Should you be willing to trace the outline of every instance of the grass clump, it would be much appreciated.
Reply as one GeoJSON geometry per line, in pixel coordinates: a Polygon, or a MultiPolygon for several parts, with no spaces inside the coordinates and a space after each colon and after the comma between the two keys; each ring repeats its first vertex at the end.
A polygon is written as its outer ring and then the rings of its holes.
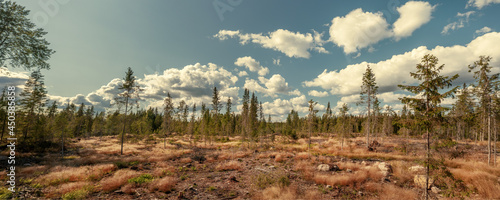
{"type": "Polygon", "coordinates": [[[2,187],[0,189],[0,199],[8,199],[12,198],[12,192],[7,189],[8,188],[2,187]]]}
{"type": "Polygon", "coordinates": [[[153,180],[153,176],[150,174],[144,174],[138,177],[132,178],[128,180],[128,183],[132,183],[139,184],[151,182],[153,180]]]}
{"type": "Polygon", "coordinates": [[[65,200],[76,200],[87,199],[87,197],[90,193],[90,190],[92,190],[88,187],[86,187],[84,188],[70,192],[67,193],[62,196],[62,199],[65,200]]]}

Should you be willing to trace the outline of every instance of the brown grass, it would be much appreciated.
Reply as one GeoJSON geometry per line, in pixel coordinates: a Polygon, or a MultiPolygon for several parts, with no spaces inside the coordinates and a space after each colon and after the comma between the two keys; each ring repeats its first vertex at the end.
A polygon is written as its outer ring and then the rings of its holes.
{"type": "Polygon", "coordinates": [[[298,153],[295,157],[295,159],[309,159],[310,155],[309,153],[305,152],[302,152],[298,153]]]}
{"type": "Polygon", "coordinates": [[[153,191],[157,190],[161,192],[167,192],[172,190],[177,182],[178,182],[178,179],[174,177],[167,176],[160,179],[156,179],[152,182],[150,183],[149,188],[150,191],[153,191]]]}
{"type": "Polygon", "coordinates": [[[71,167],[67,167],[57,166],[51,169],[49,173],[38,177],[35,182],[44,185],[53,185],[58,184],[62,182],[68,182],[83,181],[89,179],[100,179],[103,175],[112,171],[116,168],[111,164],[104,164],[102,165],[93,166],[71,167]]]}
{"type": "Polygon", "coordinates": [[[313,200],[322,199],[321,194],[316,190],[309,190],[302,194],[297,191],[297,187],[293,185],[288,187],[284,187],[272,186],[265,189],[259,194],[254,197],[254,199],[279,200],[287,200],[302,199],[313,200]]]}
{"type": "Polygon", "coordinates": [[[119,188],[126,183],[128,179],[136,177],[140,175],[140,173],[132,170],[126,169],[122,169],[117,171],[110,177],[106,177],[100,181],[101,189],[104,191],[108,192],[113,191],[119,188]]]}
{"type": "Polygon", "coordinates": [[[225,171],[236,170],[241,171],[243,167],[241,163],[237,161],[230,161],[222,164],[219,164],[216,168],[216,170],[221,171],[225,171]]]}
{"type": "Polygon", "coordinates": [[[319,184],[335,186],[340,185],[345,186],[349,185],[351,186],[360,185],[368,180],[369,177],[372,180],[380,180],[383,176],[383,174],[375,167],[367,167],[365,168],[360,170],[353,173],[346,174],[340,175],[334,175],[316,174],[313,179],[316,184],[319,184]]]}
{"type": "Polygon", "coordinates": [[[51,198],[58,197],[67,193],[72,192],[76,190],[82,189],[83,187],[91,185],[91,183],[89,182],[85,182],[81,181],[83,182],[74,182],[62,184],[56,187],[57,186],[52,186],[45,189],[45,193],[47,198],[51,198]]]}
{"type": "Polygon", "coordinates": [[[190,158],[183,158],[178,161],[181,163],[188,163],[192,162],[192,159],[190,158]]]}
{"type": "Polygon", "coordinates": [[[456,177],[462,180],[466,183],[468,187],[476,189],[481,196],[485,198],[492,199],[500,199],[500,185],[497,179],[499,177],[492,174],[482,171],[471,171],[463,169],[450,169],[450,172],[456,177]]]}
{"type": "Polygon", "coordinates": [[[395,200],[399,200],[403,199],[407,200],[412,199],[417,199],[418,195],[415,191],[411,190],[412,189],[401,188],[391,184],[384,184],[381,191],[379,191],[380,193],[379,199],[395,200]]]}

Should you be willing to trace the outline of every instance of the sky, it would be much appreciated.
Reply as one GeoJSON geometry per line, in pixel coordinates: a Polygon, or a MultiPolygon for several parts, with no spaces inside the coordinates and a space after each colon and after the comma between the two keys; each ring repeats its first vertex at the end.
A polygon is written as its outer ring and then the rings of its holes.
{"type": "MultiPolygon", "coordinates": [[[[382,106],[390,106],[396,111],[402,108],[398,98],[411,95],[397,88],[398,84],[419,84],[409,74],[426,54],[438,56],[439,64],[445,64],[443,75],[460,75],[453,85],[471,84],[474,80],[467,67],[483,55],[492,57],[493,72],[500,72],[500,22],[500,0],[440,1],[402,1],[396,0],[358,1],[240,0],[167,1],[157,0],[138,1],[130,0],[16,0],[31,11],[29,17],[36,25],[49,33],[45,37],[55,52],[49,61],[52,69],[43,71],[50,101],[57,101],[61,107],[68,101],[77,104],[94,105],[97,110],[115,110],[112,99],[117,95],[127,68],[131,67],[143,90],[140,103],[142,107],[162,107],[164,98],[170,93],[176,103],[183,100],[190,105],[211,102],[212,87],[217,87],[224,103],[230,96],[233,102],[233,111],[240,112],[244,87],[254,92],[262,103],[266,116],[271,115],[275,121],[283,120],[292,108],[305,116],[308,109],[307,102],[311,99],[318,102],[316,108],[321,116],[329,101],[335,113],[344,102],[351,106],[351,114],[364,114],[367,110],[358,105],[362,76],[368,65],[373,69],[379,89],[378,97],[382,106]]],[[[22,85],[28,77],[29,71],[8,67],[0,68],[0,84],[22,85]]],[[[451,105],[455,100],[447,98],[442,104],[451,105]]]]}

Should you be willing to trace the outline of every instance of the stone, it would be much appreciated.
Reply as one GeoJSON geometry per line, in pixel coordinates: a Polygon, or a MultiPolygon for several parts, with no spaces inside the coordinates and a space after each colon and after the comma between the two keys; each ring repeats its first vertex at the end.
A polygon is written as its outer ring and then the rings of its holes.
{"type": "Polygon", "coordinates": [[[414,173],[417,172],[421,172],[425,170],[425,169],[424,167],[419,165],[416,165],[408,168],[409,171],[414,173]]]}
{"type": "Polygon", "coordinates": [[[440,189],[436,187],[431,187],[431,191],[434,193],[438,193],[441,192],[441,189],[440,189]]]}
{"type": "MultiPolygon", "coordinates": [[[[424,188],[426,184],[426,176],[424,175],[415,175],[414,180],[415,185],[421,188],[424,188]]],[[[431,177],[429,177],[429,182],[427,188],[429,188],[433,185],[434,181],[435,180],[431,177]]]]}
{"type": "Polygon", "coordinates": [[[392,174],[392,166],[389,164],[385,162],[382,162],[378,164],[378,168],[380,169],[384,176],[388,176],[391,172],[392,174]]]}
{"type": "Polygon", "coordinates": [[[326,164],[320,164],[317,168],[318,172],[319,171],[325,172],[330,171],[330,165],[326,164]]]}
{"type": "Polygon", "coordinates": [[[351,173],[353,171],[351,169],[347,169],[346,172],[351,173]]]}
{"type": "Polygon", "coordinates": [[[330,171],[339,171],[340,169],[337,165],[333,164],[329,164],[330,167],[330,171]]]}
{"type": "Polygon", "coordinates": [[[326,188],[329,189],[333,188],[333,186],[329,185],[327,185],[326,188]]]}

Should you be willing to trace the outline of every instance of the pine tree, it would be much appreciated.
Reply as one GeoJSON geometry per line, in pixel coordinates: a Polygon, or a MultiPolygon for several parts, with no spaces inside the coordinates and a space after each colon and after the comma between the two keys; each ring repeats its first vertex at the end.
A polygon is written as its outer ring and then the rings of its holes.
{"type": "Polygon", "coordinates": [[[167,96],[164,100],[164,112],[163,123],[164,137],[165,135],[164,142],[164,147],[166,147],[166,137],[173,131],[174,119],[173,121],[174,110],[174,106],[172,100],[172,98],[169,93],[167,93],[167,96]]]}
{"type": "Polygon", "coordinates": [[[489,64],[491,57],[487,56],[480,56],[479,60],[475,61],[473,65],[469,65],[469,72],[473,71],[474,77],[477,81],[476,90],[475,92],[477,97],[479,98],[482,109],[482,115],[483,123],[482,135],[487,132],[488,134],[488,165],[490,165],[492,156],[491,153],[491,106],[492,94],[494,91],[494,86],[498,84],[499,73],[490,75],[492,67],[489,64]]]}
{"type": "Polygon", "coordinates": [[[318,111],[313,108],[317,105],[317,102],[316,102],[311,99],[311,100],[308,101],[309,107],[308,121],[309,133],[309,142],[308,149],[310,149],[311,144],[311,140],[314,123],[314,119],[318,111]]]}
{"type": "Polygon", "coordinates": [[[453,106],[451,113],[457,122],[457,126],[456,137],[455,135],[456,140],[460,140],[460,137],[465,138],[468,132],[468,130],[473,121],[474,116],[474,103],[470,91],[467,87],[465,83],[464,83],[462,88],[457,96],[457,100],[453,106]]]}
{"type": "MultiPolygon", "coordinates": [[[[345,124],[347,116],[347,112],[349,111],[349,107],[344,103],[340,109],[339,107],[339,110],[341,118],[338,118],[342,120],[341,135],[341,150],[343,150],[344,138],[345,138],[346,128],[346,124],[345,124]]],[[[349,126],[349,123],[348,124],[349,126]]]]}
{"type": "Polygon", "coordinates": [[[243,98],[242,108],[241,121],[240,123],[243,125],[241,125],[242,131],[241,129],[242,134],[243,138],[242,136],[243,141],[247,140],[250,132],[251,128],[249,124],[249,105],[250,101],[249,90],[246,88],[245,87],[243,98]]]}
{"type": "MultiPolygon", "coordinates": [[[[47,91],[46,91],[44,83],[44,77],[41,73],[40,69],[35,69],[31,74],[25,85],[23,90],[20,94],[21,98],[20,103],[24,109],[27,114],[26,125],[23,131],[23,140],[27,139],[28,135],[30,131],[32,122],[37,122],[39,118],[38,119],[38,115],[42,112],[46,102],[47,91]]],[[[35,126],[34,132],[38,134],[37,126],[35,126]]]]}
{"type": "Polygon", "coordinates": [[[122,132],[121,143],[121,153],[123,156],[123,146],[125,131],[126,123],[127,125],[128,107],[131,99],[134,98],[138,99],[139,97],[139,92],[143,89],[141,89],[136,81],[136,77],[134,75],[133,77],[133,72],[130,67],[129,67],[124,78],[124,82],[119,88],[120,90],[124,90],[124,92],[120,93],[119,96],[124,98],[124,101],[119,101],[122,103],[124,102],[125,106],[124,119],[122,132]]]}
{"type": "Polygon", "coordinates": [[[452,86],[452,81],[458,78],[458,74],[457,74],[450,78],[447,76],[440,75],[440,71],[443,69],[444,65],[438,66],[438,58],[430,54],[427,54],[422,58],[421,63],[416,65],[417,71],[415,72],[411,72],[410,76],[422,82],[416,86],[398,85],[399,87],[416,95],[421,94],[423,95],[420,97],[408,97],[400,98],[403,104],[408,104],[416,110],[422,112],[424,117],[423,122],[427,137],[427,143],[426,150],[427,148],[426,165],[426,186],[425,191],[426,199],[428,199],[429,166],[430,158],[430,130],[432,126],[431,124],[432,120],[441,115],[444,110],[440,105],[441,102],[444,98],[452,96],[457,88],[456,87],[444,93],[440,93],[440,90],[452,86]]]}
{"type": "Polygon", "coordinates": [[[369,146],[370,140],[371,128],[370,130],[371,122],[370,124],[371,116],[371,109],[372,103],[376,97],[377,92],[378,88],[375,81],[375,76],[372,70],[368,64],[366,71],[363,75],[361,90],[360,97],[361,101],[359,102],[362,104],[366,104],[367,106],[367,113],[368,111],[367,122],[366,139],[367,147],[369,146]]]}

